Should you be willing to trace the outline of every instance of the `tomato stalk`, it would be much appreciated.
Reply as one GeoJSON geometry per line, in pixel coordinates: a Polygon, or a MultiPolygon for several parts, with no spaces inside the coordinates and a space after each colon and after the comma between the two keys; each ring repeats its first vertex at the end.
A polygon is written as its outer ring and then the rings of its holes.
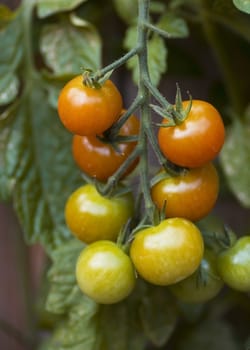
{"type": "Polygon", "coordinates": [[[149,107],[150,103],[150,94],[145,84],[145,80],[150,80],[148,69],[148,52],[147,48],[148,30],[144,23],[149,22],[149,8],[150,0],[138,0],[138,42],[141,49],[138,54],[139,68],[139,74],[138,95],[144,96],[144,103],[140,106],[141,118],[141,125],[138,145],[143,151],[142,155],[141,155],[139,167],[142,193],[144,194],[145,208],[145,215],[149,218],[151,222],[154,222],[155,205],[154,204],[151,197],[149,176],[148,161],[148,140],[147,136],[148,134],[148,130],[152,128],[151,117],[151,112],[149,107]]]}
{"type": "Polygon", "coordinates": [[[103,194],[104,196],[111,195],[113,191],[116,187],[118,182],[124,173],[131,164],[142,152],[140,148],[138,147],[137,146],[124,162],[112,176],[110,176],[106,184],[104,185],[99,183],[99,185],[97,182],[97,185],[99,192],[103,194]]]}
{"type": "Polygon", "coordinates": [[[131,58],[135,56],[140,51],[140,47],[138,46],[136,46],[136,47],[132,49],[123,56],[113,62],[109,65],[99,70],[94,74],[93,79],[96,81],[100,80],[110,73],[112,73],[112,71],[118,68],[124,64],[131,58]]]}
{"type": "Polygon", "coordinates": [[[153,96],[164,109],[173,109],[173,105],[168,102],[165,98],[153,84],[150,77],[148,67],[148,32],[154,30],[154,26],[150,25],[149,10],[150,0],[138,0],[137,42],[136,47],[111,64],[93,74],[92,78],[97,81],[123,64],[133,56],[137,56],[138,60],[139,71],[138,92],[133,102],[117,123],[114,123],[111,128],[104,133],[104,141],[111,142],[117,142],[118,134],[120,129],[134,111],[140,109],[141,123],[137,146],[127,159],[115,173],[110,177],[105,185],[96,182],[99,191],[104,195],[110,195],[116,187],[117,183],[131,163],[140,155],[139,167],[139,172],[141,189],[144,199],[144,205],[147,219],[153,224],[156,219],[156,208],[151,197],[148,157],[148,144],[150,143],[155,153],[160,164],[171,174],[175,175],[180,173],[184,169],[174,165],[165,158],[160,150],[152,128],[151,111],[151,96],[153,96]]]}

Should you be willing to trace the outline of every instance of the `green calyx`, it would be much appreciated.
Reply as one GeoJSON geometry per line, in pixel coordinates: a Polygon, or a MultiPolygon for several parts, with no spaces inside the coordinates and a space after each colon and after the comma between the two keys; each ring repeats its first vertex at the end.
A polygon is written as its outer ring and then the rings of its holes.
{"type": "Polygon", "coordinates": [[[187,117],[192,107],[192,97],[188,92],[189,98],[189,103],[186,109],[183,109],[183,105],[182,100],[181,91],[178,84],[177,83],[177,87],[175,101],[175,105],[169,104],[165,106],[161,107],[157,105],[150,105],[153,110],[159,115],[164,118],[165,122],[163,123],[158,123],[157,126],[162,127],[169,127],[179,125],[183,123],[187,117]]]}

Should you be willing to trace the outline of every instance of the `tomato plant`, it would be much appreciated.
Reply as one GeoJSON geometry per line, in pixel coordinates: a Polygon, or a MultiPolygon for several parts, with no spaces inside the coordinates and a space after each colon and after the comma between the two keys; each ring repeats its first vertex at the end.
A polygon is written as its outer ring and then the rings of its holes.
{"type": "Polygon", "coordinates": [[[58,101],[58,112],[60,119],[66,128],[74,134],[83,135],[93,135],[100,134],[110,127],[118,118],[122,109],[122,98],[118,90],[111,80],[107,80],[104,84],[99,87],[85,85],[83,75],[78,75],[65,85],[60,93],[58,101]]]}
{"type": "MultiPolygon", "coordinates": [[[[136,142],[117,142],[113,145],[100,139],[94,135],[90,136],[84,136],[74,135],[72,143],[72,153],[75,161],[79,168],[89,175],[101,181],[107,180],[120,166],[131,153],[135,147],[136,142]]],[[[138,135],[139,129],[139,121],[135,115],[131,115],[127,121],[122,126],[119,133],[119,136],[134,136],[138,135]]],[[[135,160],[127,170],[124,175],[128,175],[135,167],[138,162],[135,160]]]]}
{"type": "Polygon", "coordinates": [[[231,247],[224,251],[220,254],[217,261],[219,274],[226,284],[232,288],[244,292],[250,292],[250,236],[245,236],[238,239],[231,247]]]}
{"type": "Polygon", "coordinates": [[[162,221],[159,225],[143,229],[137,233],[131,245],[130,254],[136,269],[141,276],[146,280],[157,285],[167,285],[175,283],[191,275],[198,267],[202,259],[204,246],[202,237],[198,228],[191,222],[185,219],[179,218],[171,218],[162,221]]]}
{"type": "Polygon", "coordinates": [[[221,278],[218,273],[217,268],[217,262],[216,255],[211,251],[206,249],[199,268],[189,277],[171,286],[171,292],[180,300],[186,303],[203,303],[215,297],[221,290],[224,284],[221,278]]]}
{"type": "Polygon", "coordinates": [[[129,295],[135,286],[135,273],[134,268],[130,259],[115,243],[101,240],[90,245],[84,249],[77,260],[76,271],[76,277],[79,286],[84,293],[99,303],[108,304],[117,303],[129,295]]]}
{"type": "Polygon", "coordinates": [[[66,202],[65,209],[65,218],[67,225],[73,234],[79,239],[86,243],[90,243],[99,240],[115,240],[123,226],[132,215],[133,213],[133,198],[131,193],[115,197],[109,198],[102,196],[93,185],[88,184],[82,186],[73,192],[66,202]]]}
{"type": "Polygon", "coordinates": [[[247,245],[239,238],[249,233],[250,179],[249,171],[250,137],[249,118],[250,32],[249,6],[245,0],[137,0],[70,0],[66,1],[28,0],[6,0],[0,6],[0,179],[1,219],[0,274],[4,282],[0,292],[0,348],[12,349],[14,341],[21,350],[76,350],[178,349],[183,350],[210,348],[235,350],[246,349],[250,343],[249,324],[250,320],[247,245]],[[134,131],[124,131],[135,114],[140,121],[134,131]],[[181,97],[188,90],[194,99],[191,105],[181,97]],[[211,162],[215,157],[221,185],[218,198],[218,175],[211,162]],[[15,12],[4,6],[15,4],[21,5],[15,12]],[[215,267],[214,253],[207,253],[208,248],[219,254],[215,267]],[[11,288],[15,303],[7,302],[11,288]],[[126,176],[135,164],[137,168],[132,176],[126,176]],[[157,169],[164,169],[164,173],[155,176],[157,169]],[[97,149],[110,156],[102,158],[97,149]],[[219,294],[223,282],[228,286],[219,294]],[[221,227],[213,224],[219,220],[221,227]]]}
{"type": "MultiPolygon", "coordinates": [[[[168,124],[168,119],[163,119],[163,126],[159,128],[158,137],[159,145],[163,153],[168,159],[174,163],[184,167],[194,168],[199,167],[213,160],[218,154],[224,144],[225,132],[223,121],[218,111],[208,102],[199,100],[192,100],[192,106],[186,118],[179,124],[174,126],[164,127],[164,124],[168,124]]],[[[188,107],[189,101],[183,101],[182,105],[184,110],[188,107]]]]}
{"type": "Polygon", "coordinates": [[[165,206],[166,217],[183,217],[193,221],[199,220],[207,215],[213,208],[217,199],[219,188],[219,180],[216,168],[210,163],[202,167],[193,169],[192,169],[175,176],[168,176],[154,185],[151,190],[152,198],[159,209],[161,209],[165,206]]]}

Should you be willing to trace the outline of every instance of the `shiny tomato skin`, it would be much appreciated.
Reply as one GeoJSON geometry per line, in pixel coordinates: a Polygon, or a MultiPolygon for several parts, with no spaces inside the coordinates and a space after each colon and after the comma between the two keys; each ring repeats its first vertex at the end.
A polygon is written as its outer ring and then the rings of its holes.
{"type": "Polygon", "coordinates": [[[109,198],[102,196],[92,184],[86,184],[74,191],[68,199],[65,208],[65,217],[66,223],[71,232],[80,240],[86,243],[91,243],[97,240],[116,240],[117,237],[121,229],[133,214],[133,198],[131,193],[127,193],[122,195],[109,198]]]}
{"type": "Polygon", "coordinates": [[[216,169],[212,163],[208,163],[203,167],[192,169],[177,176],[165,178],[154,185],[151,190],[152,199],[158,208],[162,209],[166,201],[166,217],[182,217],[193,221],[197,221],[204,217],[211,211],[215,204],[218,196],[219,186],[219,178],[216,169]]]}
{"type": "Polygon", "coordinates": [[[150,283],[157,285],[170,285],[178,282],[192,274],[198,267],[201,261],[203,255],[204,247],[203,239],[199,230],[193,223],[185,219],[179,218],[170,218],[162,221],[159,225],[140,230],[135,236],[130,249],[130,255],[136,269],[140,276],[150,283]]]}
{"type": "Polygon", "coordinates": [[[98,303],[105,304],[111,304],[119,302],[128,296],[134,288],[136,279],[133,265],[130,258],[113,242],[103,240],[91,244],[82,251],[77,261],[76,270],[76,276],[79,287],[84,293],[98,303]]]}
{"type": "Polygon", "coordinates": [[[118,90],[111,80],[107,80],[100,88],[89,87],[83,84],[83,78],[80,74],[68,82],[63,88],[60,93],[58,101],[58,113],[61,121],[66,128],[72,133],[80,135],[93,135],[100,134],[110,127],[119,117],[122,109],[122,98],[118,90]]]}
{"type": "MultiPolygon", "coordinates": [[[[115,173],[115,172],[128,157],[134,149],[137,143],[138,142],[125,142],[117,144],[116,145],[119,150],[119,152],[111,145],[107,143],[104,143],[98,139],[95,135],[87,136],[74,135],[72,143],[72,152],[74,160],[80,169],[87,174],[101,181],[106,181],[109,177],[115,173]]],[[[138,135],[140,123],[136,116],[131,115],[124,125],[121,127],[119,135],[126,136],[138,135]]],[[[139,161],[134,161],[125,173],[124,176],[128,175],[135,167],[139,161]]]]}
{"type": "MultiPolygon", "coordinates": [[[[219,153],[224,143],[225,135],[225,128],[221,117],[219,113],[210,103],[199,100],[193,100],[191,110],[185,120],[179,125],[167,127],[160,127],[158,133],[158,141],[160,149],[167,159],[176,164],[183,167],[194,168],[199,167],[213,160],[219,153]]],[[[183,101],[183,106],[185,110],[188,105],[189,101],[183,101]]],[[[168,123],[166,119],[163,119],[162,124],[168,123]]]]}
{"type": "Polygon", "coordinates": [[[186,303],[203,303],[208,301],[215,297],[221,290],[224,284],[218,273],[217,269],[216,254],[209,250],[205,250],[200,266],[194,273],[185,279],[169,287],[171,291],[176,297],[179,300],[186,303]]]}
{"type": "Polygon", "coordinates": [[[221,277],[226,284],[233,289],[243,292],[250,292],[250,236],[243,236],[236,241],[231,247],[224,251],[218,256],[217,263],[218,270],[221,277]]]}

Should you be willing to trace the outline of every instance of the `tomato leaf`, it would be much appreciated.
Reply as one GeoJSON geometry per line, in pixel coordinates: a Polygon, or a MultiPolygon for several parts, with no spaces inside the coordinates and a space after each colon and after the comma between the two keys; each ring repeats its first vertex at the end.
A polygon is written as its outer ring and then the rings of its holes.
{"type": "Polygon", "coordinates": [[[39,31],[32,31],[33,37],[28,34],[25,21],[27,8],[23,5],[8,23],[7,27],[0,31],[0,47],[1,51],[0,64],[0,104],[5,106],[0,117],[1,138],[0,143],[1,152],[0,163],[0,183],[2,187],[0,194],[2,199],[6,200],[13,196],[13,203],[20,221],[27,243],[41,242],[49,253],[72,235],[66,227],[64,219],[64,203],[71,192],[82,183],[80,174],[77,170],[73,160],[70,147],[71,141],[71,134],[66,131],[60,122],[55,109],[57,104],[57,96],[65,77],[79,72],[82,61],[92,67],[99,67],[100,57],[100,45],[99,38],[94,28],[85,22],[72,20],[73,24],[68,21],[43,26],[41,23],[42,33],[42,42],[41,49],[48,67],[52,70],[53,74],[41,72],[38,67],[32,64],[33,55],[28,49],[36,41],[39,31]],[[80,55],[80,61],[75,61],[74,57],[80,55]],[[19,76],[22,84],[19,90],[19,76]],[[57,31],[60,35],[58,43],[57,31]],[[65,42],[70,43],[68,47],[65,42]]]}
{"type": "Polygon", "coordinates": [[[8,177],[4,169],[5,167],[5,157],[4,159],[5,151],[5,147],[8,136],[8,130],[5,130],[0,133],[0,197],[2,201],[6,201],[10,200],[14,184],[14,183],[15,182],[8,178],[8,177]]]}
{"type": "Polygon", "coordinates": [[[132,23],[136,20],[138,11],[137,10],[137,2],[133,0],[113,0],[114,6],[115,6],[115,10],[125,23],[130,24],[132,23]]]}
{"type": "Polygon", "coordinates": [[[41,101],[46,101],[46,92],[41,89],[38,81],[33,81],[32,87],[32,91],[23,96],[18,107],[12,121],[7,128],[9,129],[5,147],[6,151],[5,156],[5,174],[10,180],[15,181],[14,194],[14,204],[26,238],[29,243],[40,242],[44,244],[48,250],[55,247],[71,235],[65,226],[63,213],[64,207],[67,197],[80,182],[80,174],[72,171],[74,164],[69,147],[64,146],[70,144],[71,136],[65,131],[58,118],[56,113],[45,102],[41,107],[41,101]]]}
{"type": "Polygon", "coordinates": [[[242,11],[246,13],[250,14],[250,4],[249,0],[233,0],[234,5],[241,11],[242,11]]]}
{"type": "Polygon", "coordinates": [[[20,27],[20,18],[17,14],[16,16],[4,29],[0,31],[0,53],[1,51],[0,60],[0,105],[5,105],[13,101],[16,97],[18,93],[19,87],[19,81],[16,74],[17,68],[19,67],[22,57],[23,53],[23,49],[21,44],[22,38],[22,31],[20,27]]]}
{"type": "Polygon", "coordinates": [[[47,310],[53,313],[62,314],[67,312],[70,307],[71,307],[81,294],[78,287],[76,283],[76,279],[74,274],[76,262],[79,255],[82,249],[84,249],[84,244],[76,239],[73,239],[61,245],[61,246],[54,250],[51,256],[53,263],[48,273],[48,278],[51,286],[49,294],[47,299],[46,306],[47,310]]]}
{"type": "Polygon", "coordinates": [[[143,327],[146,335],[153,344],[157,346],[161,346],[165,344],[168,340],[172,334],[175,328],[177,319],[177,310],[174,303],[172,298],[167,294],[167,290],[163,288],[154,286],[150,288],[148,294],[144,295],[142,301],[142,305],[140,310],[140,314],[142,322],[143,327]]]}
{"type": "Polygon", "coordinates": [[[13,18],[15,14],[15,13],[10,10],[6,5],[0,4],[0,30],[6,26],[13,18]]]}
{"type": "Polygon", "coordinates": [[[42,349],[51,350],[56,350],[60,348],[62,350],[83,350],[81,349],[95,350],[100,349],[101,336],[101,332],[99,330],[98,317],[99,305],[84,295],[80,295],[77,303],[71,308],[67,318],[64,322],[59,323],[57,327],[49,340],[45,342],[42,349]]]}
{"type": "Polygon", "coordinates": [[[64,21],[64,22],[46,25],[42,31],[40,43],[40,50],[48,67],[52,69],[55,76],[72,75],[79,74],[81,73],[81,69],[86,68],[93,70],[95,70],[100,67],[100,47],[101,49],[100,39],[94,27],[90,26],[80,27],[74,25],[68,21],[64,21]]]}
{"type": "Polygon", "coordinates": [[[106,346],[107,350],[125,350],[129,349],[144,350],[147,341],[139,318],[139,310],[142,297],[147,289],[147,285],[143,281],[139,280],[133,293],[126,299],[120,303],[114,305],[104,306],[101,313],[101,327],[103,331],[103,342],[106,346]]]}
{"type": "Polygon", "coordinates": [[[157,24],[157,27],[167,32],[171,38],[184,38],[188,36],[189,32],[187,25],[184,19],[177,17],[171,13],[167,13],[162,16],[157,24]]]}
{"type": "MultiPolygon", "coordinates": [[[[167,67],[167,49],[163,39],[157,35],[155,35],[148,41],[148,54],[149,72],[151,80],[154,85],[158,85],[162,74],[166,71],[167,67]]],[[[131,26],[127,31],[125,36],[124,47],[129,50],[135,47],[137,38],[137,29],[135,26],[131,26]]],[[[127,62],[127,66],[132,72],[133,79],[136,84],[138,83],[138,73],[139,75],[137,58],[134,57],[127,62]]]]}
{"type": "Polygon", "coordinates": [[[249,124],[244,124],[235,118],[235,120],[232,126],[228,131],[226,140],[220,155],[220,159],[226,178],[228,182],[229,186],[233,193],[243,206],[250,208],[250,169],[248,165],[250,164],[250,145],[249,141],[250,137],[250,128],[249,124]]]}
{"type": "Polygon", "coordinates": [[[237,10],[233,5],[232,1],[222,0],[213,0],[212,4],[208,14],[211,20],[223,25],[243,38],[248,41],[250,41],[250,21],[249,17],[242,13],[237,10]]]}
{"type": "Polygon", "coordinates": [[[87,0],[52,0],[54,1],[48,0],[38,0],[37,3],[37,12],[39,17],[42,18],[52,15],[59,12],[69,11],[74,9],[78,6],[86,1],[87,0]]]}

